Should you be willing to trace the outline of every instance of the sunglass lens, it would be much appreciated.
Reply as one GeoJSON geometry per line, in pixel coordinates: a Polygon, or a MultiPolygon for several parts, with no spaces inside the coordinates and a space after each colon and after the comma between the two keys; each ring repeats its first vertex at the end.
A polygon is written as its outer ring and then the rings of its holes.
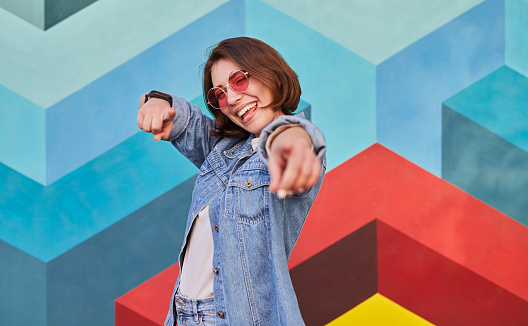
{"type": "Polygon", "coordinates": [[[248,86],[249,82],[249,80],[247,76],[241,71],[235,71],[230,75],[229,82],[232,89],[237,92],[241,92],[246,90],[248,86]]]}
{"type": "Polygon", "coordinates": [[[227,100],[226,95],[222,89],[217,87],[214,87],[208,91],[207,98],[209,104],[215,108],[219,109],[226,105],[227,104],[227,100]]]}

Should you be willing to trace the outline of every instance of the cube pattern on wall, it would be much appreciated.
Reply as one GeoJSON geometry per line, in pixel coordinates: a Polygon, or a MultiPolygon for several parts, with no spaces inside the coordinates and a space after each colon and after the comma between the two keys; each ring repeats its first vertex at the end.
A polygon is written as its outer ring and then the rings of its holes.
{"type": "Polygon", "coordinates": [[[0,112],[3,116],[0,143],[0,325],[163,325],[178,270],[177,260],[197,169],[166,143],[154,143],[151,135],[138,131],[135,120],[138,95],[155,88],[186,98],[202,108],[200,69],[206,48],[225,38],[244,35],[259,38],[277,48],[298,74],[303,90],[301,107],[327,136],[329,171],[288,264],[306,325],[524,325],[528,324],[528,97],[528,1],[520,0],[409,1],[286,1],[271,0],[189,1],[150,0],[135,4],[124,0],[59,2],[36,0],[27,2],[0,1],[0,112]]]}

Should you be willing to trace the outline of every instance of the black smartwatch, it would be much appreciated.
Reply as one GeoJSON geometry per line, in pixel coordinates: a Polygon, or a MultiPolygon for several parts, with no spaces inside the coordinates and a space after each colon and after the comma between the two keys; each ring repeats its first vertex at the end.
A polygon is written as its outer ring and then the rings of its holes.
{"type": "Polygon", "coordinates": [[[164,93],[154,90],[151,91],[151,92],[145,95],[145,103],[147,102],[149,98],[153,97],[155,98],[159,98],[167,101],[170,105],[172,108],[172,97],[168,94],[164,93]]]}

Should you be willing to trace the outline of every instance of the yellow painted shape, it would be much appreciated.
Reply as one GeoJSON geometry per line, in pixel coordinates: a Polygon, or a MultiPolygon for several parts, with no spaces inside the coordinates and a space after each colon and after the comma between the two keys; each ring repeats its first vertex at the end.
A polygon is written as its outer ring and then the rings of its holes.
{"type": "Polygon", "coordinates": [[[352,309],[331,322],[326,326],[342,326],[346,325],[363,326],[429,326],[433,324],[420,317],[380,294],[377,293],[352,309]]]}

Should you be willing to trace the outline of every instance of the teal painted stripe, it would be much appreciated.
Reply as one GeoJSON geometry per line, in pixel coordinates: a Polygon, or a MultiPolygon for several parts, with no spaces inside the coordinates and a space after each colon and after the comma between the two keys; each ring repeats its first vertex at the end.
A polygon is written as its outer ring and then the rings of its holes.
{"type": "Polygon", "coordinates": [[[524,0],[506,0],[505,3],[506,30],[505,34],[506,44],[506,64],[510,67],[514,69],[528,77],[528,5],[528,1],[524,0]]]}
{"type": "Polygon", "coordinates": [[[528,78],[505,66],[504,66],[489,75],[446,101],[445,105],[465,116],[487,129],[522,149],[528,152],[528,78]]]}
{"type": "MultiPolygon", "coordinates": [[[[219,0],[202,0],[198,6],[194,0],[175,1],[171,0],[149,0],[139,1],[115,0],[113,1],[98,1],[63,22],[44,32],[28,24],[4,10],[0,10],[0,31],[16,31],[15,38],[12,33],[0,32],[0,83],[24,97],[45,108],[49,107],[105,74],[124,62],[132,58],[227,2],[219,0]]],[[[224,17],[217,17],[221,22],[216,28],[230,22],[224,17]]],[[[207,34],[198,34],[202,37],[207,34]]]]}
{"type": "Polygon", "coordinates": [[[344,0],[324,1],[316,0],[292,0],[288,1],[276,0],[265,0],[265,2],[332,40],[375,64],[379,64],[404,48],[482,2],[484,0],[433,0],[423,1],[409,0],[388,1],[344,0]]]}
{"type": "Polygon", "coordinates": [[[311,104],[312,121],[325,133],[328,148],[327,157],[329,168],[335,167],[376,142],[375,73],[375,66],[347,49],[261,1],[250,0],[246,4],[246,29],[248,36],[259,38],[276,48],[298,74],[303,93],[302,98],[311,104]]]}
{"type": "Polygon", "coordinates": [[[53,182],[106,151],[138,131],[136,119],[138,101],[141,94],[156,89],[186,98],[193,98],[201,94],[201,78],[200,67],[203,63],[206,49],[225,38],[241,35],[244,31],[243,8],[239,7],[240,1],[232,1],[211,12],[132,59],[46,110],[47,185],[53,182]]]}
{"type": "MultiPolygon", "coordinates": [[[[0,84],[0,125],[0,162],[24,175],[44,185],[46,179],[45,162],[45,112],[42,108],[13,92],[0,84]]],[[[0,179],[0,184],[4,183],[0,179]]]]}
{"type": "Polygon", "coordinates": [[[0,239],[45,262],[49,261],[108,227],[139,208],[170,190],[196,173],[197,169],[176,151],[171,144],[164,142],[155,143],[151,134],[140,132],[104,154],[49,186],[45,187],[15,172],[4,165],[0,165],[0,179],[4,180],[0,189],[0,239]]]}
{"type": "MultiPolygon", "coordinates": [[[[0,239],[25,252],[43,261],[48,262],[104,230],[128,215],[159,197],[196,174],[197,168],[190,163],[167,142],[154,142],[151,134],[140,132],[114,148],[54,183],[45,187],[0,164],[0,180],[4,180],[0,192],[0,239]]],[[[301,101],[298,111],[309,110],[310,106],[306,101],[301,101]]],[[[201,96],[191,102],[202,101],[201,96]]]]}
{"type": "Polygon", "coordinates": [[[190,103],[200,108],[202,112],[203,113],[209,117],[213,119],[214,119],[214,117],[207,108],[205,103],[203,97],[198,97],[194,99],[190,102],[190,103]]]}

